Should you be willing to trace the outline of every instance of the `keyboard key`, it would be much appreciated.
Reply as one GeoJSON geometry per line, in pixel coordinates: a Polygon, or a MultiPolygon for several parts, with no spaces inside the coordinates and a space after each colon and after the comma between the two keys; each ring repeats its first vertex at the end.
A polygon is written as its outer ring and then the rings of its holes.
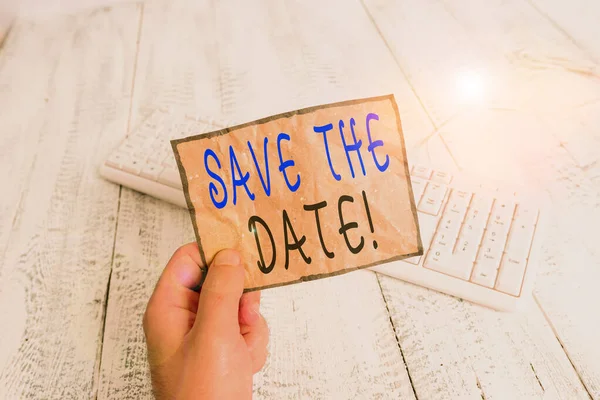
{"type": "Polygon", "coordinates": [[[450,195],[448,204],[445,212],[449,212],[458,213],[464,216],[469,206],[471,200],[472,194],[468,192],[453,189],[450,195]]]}
{"type": "Polygon", "coordinates": [[[454,257],[457,262],[469,264],[472,267],[476,257],[479,244],[479,239],[475,237],[471,238],[464,235],[461,235],[457,241],[454,250],[454,257]]]}
{"type": "Polygon", "coordinates": [[[169,145],[164,141],[159,139],[160,140],[155,140],[148,148],[147,153],[148,151],[147,156],[149,156],[153,153],[156,153],[161,151],[164,147],[169,145]]]}
{"type": "Polygon", "coordinates": [[[494,203],[492,210],[492,215],[489,222],[495,221],[501,224],[509,225],[513,217],[515,209],[515,202],[497,199],[494,203]]]}
{"type": "Polygon", "coordinates": [[[415,202],[415,204],[418,204],[422,196],[424,191],[427,184],[428,183],[424,180],[420,178],[412,176],[411,179],[413,194],[415,202]]]}
{"type": "Polygon", "coordinates": [[[140,173],[141,177],[155,181],[157,181],[164,168],[161,166],[156,165],[152,164],[147,164],[142,170],[140,173]]]}
{"type": "Polygon", "coordinates": [[[489,255],[484,255],[479,258],[478,259],[474,266],[473,273],[472,271],[471,281],[493,289],[496,278],[500,262],[500,255],[495,255],[491,254],[489,255]]]}
{"type": "Polygon", "coordinates": [[[510,255],[506,254],[503,259],[499,270],[497,282],[495,288],[500,291],[516,296],[520,295],[521,288],[527,263],[527,259],[523,258],[512,258],[510,255]]]}
{"type": "Polygon", "coordinates": [[[432,173],[432,169],[421,166],[414,166],[412,170],[412,175],[428,180],[430,179],[432,173]]]}
{"type": "Polygon", "coordinates": [[[424,264],[425,267],[431,269],[465,280],[468,280],[470,276],[473,264],[458,259],[452,255],[451,249],[444,249],[436,247],[438,245],[434,243],[424,264]]]}
{"type": "Polygon", "coordinates": [[[474,263],[478,248],[481,242],[493,201],[491,198],[474,195],[472,200],[460,232],[459,237],[454,250],[455,255],[461,262],[470,263],[474,263]]]}
{"type": "Polygon", "coordinates": [[[528,225],[532,225],[536,224],[538,217],[539,213],[537,209],[528,206],[523,204],[519,204],[516,208],[515,216],[515,220],[522,224],[528,225]]]}
{"type": "Polygon", "coordinates": [[[494,286],[498,270],[502,257],[506,241],[506,238],[494,235],[494,232],[487,230],[484,236],[484,239],[479,251],[471,279],[473,282],[481,284],[490,288],[494,286]]]}
{"type": "Polygon", "coordinates": [[[460,229],[465,218],[471,195],[470,193],[461,192],[453,190],[450,195],[443,214],[438,230],[440,231],[444,231],[452,237],[454,243],[458,236],[460,229]]]}
{"type": "Polygon", "coordinates": [[[503,251],[502,247],[489,241],[484,241],[480,248],[479,253],[472,272],[471,281],[491,288],[494,286],[503,251]]]}
{"type": "Polygon", "coordinates": [[[129,159],[127,162],[122,164],[121,168],[122,170],[131,174],[138,175],[140,174],[141,170],[144,165],[139,159],[129,159]]]}
{"type": "Polygon", "coordinates": [[[106,165],[117,169],[120,169],[123,164],[128,162],[129,158],[130,157],[126,154],[119,151],[114,151],[105,162],[106,165]]]}
{"type": "Polygon", "coordinates": [[[418,210],[422,212],[436,216],[438,215],[444,200],[447,189],[446,185],[439,184],[437,183],[429,182],[421,199],[419,203],[418,210]]]}
{"type": "Polygon", "coordinates": [[[431,244],[431,248],[434,249],[450,253],[451,255],[456,239],[456,235],[454,235],[450,232],[447,232],[438,228],[438,231],[435,233],[434,238],[431,244]]]}
{"type": "Polygon", "coordinates": [[[119,148],[119,151],[128,154],[132,154],[137,150],[138,150],[131,141],[126,140],[119,148]]]}
{"type": "Polygon", "coordinates": [[[162,164],[162,163],[169,155],[169,153],[166,148],[162,147],[157,151],[155,151],[148,155],[148,161],[154,164],[162,164]]]}
{"type": "Polygon", "coordinates": [[[489,214],[490,214],[493,201],[491,198],[474,195],[472,201],[469,206],[465,220],[465,225],[468,229],[473,230],[479,230],[483,231],[487,222],[489,214]]]}
{"type": "Polygon", "coordinates": [[[175,160],[174,155],[170,155],[172,156],[167,156],[167,157],[162,163],[162,164],[165,168],[176,169],[177,169],[177,165],[175,160]]]}
{"type": "Polygon", "coordinates": [[[491,245],[495,245],[496,248],[500,242],[503,250],[505,244],[509,229],[511,225],[515,204],[510,202],[496,201],[493,206],[484,237],[484,242],[489,241],[491,245]]]}
{"type": "Polygon", "coordinates": [[[430,179],[432,181],[439,183],[445,184],[449,184],[452,180],[452,176],[449,174],[445,172],[441,171],[433,171],[433,173],[430,179]]]}
{"type": "Polygon", "coordinates": [[[529,252],[531,245],[535,228],[535,225],[528,225],[524,224],[519,220],[515,220],[512,225],[507,244],[506,252],[516,259],[524,259],[528,257],[529,252]]]}
{"type": "Polygon", "coordinates": [[[177,189],[182,189],[182,184],[180,175],[178,170],[165,168],[159,176],[158,180],[159,182],[177,189]]]}

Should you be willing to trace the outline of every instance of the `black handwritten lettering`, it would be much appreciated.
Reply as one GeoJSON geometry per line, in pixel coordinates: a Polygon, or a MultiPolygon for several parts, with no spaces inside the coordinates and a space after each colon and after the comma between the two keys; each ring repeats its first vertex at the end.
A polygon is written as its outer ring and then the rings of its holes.
{"type": "Polygon", "coordinates": [[[310,205],[304,205],[304,210],[309,211],[315,211],[315,214],[317,230],[321,246],[325,254],[329,259],[334,258],[335,254],[329,251],[328,250],[325,244],[322,231],[319,216],[319,212],[318,214],[319,209],[323,208],[327,206],[327,201],[323,201],[318,203],[310,205]]]}
{"type": "Polygon", "coordinates": [[[284,240],[286,249],[285,256],[285,268],[287,271],[289,264],[289,250],[298,250],[303,259],[306,264],[311,264],[312,260],[311,257],[306,256],[302,248],[307,238],[303,235],[300,239],[298,239],[289,219],[289,217],[286,210],[284,208],[283,213],[283,222],[284,240]],[[293,243],[289,243],[288,238],[288,228],[294,241],[293,243]]]}
{"type": "MultiPolygon", "coordinates": [[[[371,233],[374,233],[374,227],[370,211],[369,205],[367,199],[366,193],[363,189],[362,194],[363,199],[365,206],[365,208],[369,225],[369,226],[371,233]]],[[[376,250],[378,248],[378,244],[376,240],[373,240],[373,246],[376,250]]]]}
{"type": "Polygon", "coordinates": [[[275,265],[276,259],[276,247],[274,239],[272,234],[268,226],[264,220],[255,215],[249,218],[248,227],[249,231],[253,233],[255,238],[259,256],[260,260],[257,262],[259,270],[263,273],[266,274],[270,273],[273,269],[275,265]],[[266,266],[258,233],[256,226],[256,222],[262,225],[269,237],[271,244],[272,251],[273,255],[269,266],[266,266]]]}
{"type": "Polygon", "coordinates": [[[359,245],[355,247],[351,245],[347,233],[348,230],[358,228],[358,223],[354,222],[344,223],[344,220],[342,210],[342,204],[345,202],[349,202],[353,203],[354,201],[353,197],[346,195],[342,195],[338,201],[338,210],[339,218],[341,226],[338,232],[343,235],[346,244],[348,248],[353,254],[357,254],[361,251],[364,246],[364,239],[361,235],[359,245]]]}

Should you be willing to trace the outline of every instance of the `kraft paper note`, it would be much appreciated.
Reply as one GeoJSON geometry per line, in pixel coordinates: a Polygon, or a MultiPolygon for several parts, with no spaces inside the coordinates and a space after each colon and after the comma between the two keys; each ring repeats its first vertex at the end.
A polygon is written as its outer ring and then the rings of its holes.
{"type": "Polygon", "coordinates": [[[208,266],[216,253],[225,248],[238,248],[246,265],[245,290],[250,291],[332,276],[383,263],[423,254],[398,110],[393,95],[323,105],[294,111],[209,133],[172,141],[173,146],[204,267],[208,266]]]}

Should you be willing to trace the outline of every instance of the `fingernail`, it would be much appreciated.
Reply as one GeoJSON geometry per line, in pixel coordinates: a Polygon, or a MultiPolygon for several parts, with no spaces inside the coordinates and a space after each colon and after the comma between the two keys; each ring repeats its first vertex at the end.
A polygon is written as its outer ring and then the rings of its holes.
{"type": "Polygon", "coordinates": [[[236,250],[227,249],[221,251],[217,254],[213,260],[213,265],[225,265],[236,266],[241,264],[241,258],[239,254],[236,250]]]}

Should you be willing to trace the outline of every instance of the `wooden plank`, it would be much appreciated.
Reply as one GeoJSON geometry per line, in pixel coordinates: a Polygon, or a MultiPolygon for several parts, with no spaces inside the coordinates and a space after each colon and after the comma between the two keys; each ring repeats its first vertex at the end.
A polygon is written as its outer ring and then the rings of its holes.
{"type": "Polygon", "coordinates": [[[588,0],[572,0],[568,2],[564,2],[559,0],[528,0],[531,5],[537,9],[540,14],[547,18],[549,22],[569,40],[579,48],[583,50],[598,63],[600,59],[600,43],[596,40],[600,35],[600,28],[598,21],[600,18],[600,3],[588,0]]]}
{"type": "MultiPolygon", "coordinates": [[[[134,122],[154,107],[165,106],[195,109],[200,115],[241,122],[310,105],[394,92],[401,109],[404,128],[416,134],[411,140],[416,144],[433,128],[359,2],[285,2],[264,0],[250,4],[228,1],[218,2],[156,1],[145,4],[136,75],[132,118],[134,122]],[[332,24],[341,8],[345,10],[343,23],[332,24]]],[[[346,276],[263,292],[263,311],[271,327],[270,357],[265,368],[255,379],[256,398],[415,398],[389,319],[376,276],[367,270],[346,276]]],[[[148,398],[150,394],[141,321],[145,304],[166,261],[177,246],[193,239],[189,217],[182,211],[123,188],[113,272],[108,306],[99,398],[148,398]]]]}
{"type": "Polygon", "coordinates": [[[94,398],[99,362],[105,301],[112,257],[119,188],[98,178],[96,166],[106,155],[104,149],[112,147],[126,128],[133,70],[139,8],[133,4],[113,9],[99,10],[37,23],[17,22],[0,57],[0,124],[2,131],[0,150],[3,166],[1,179],[3,186],[0,238],[0,314],[3,318],[0,344],[0,398],[94,398]]]}
{"type": "MultiPolygon", "coordinates": [[[[597,127],[600,122],[600,64],[590,54],[579,46],[533,7],[519,0],[505,2],[493,2],[485,7],[478,3],[471,6],[459,1],[445,1],[445,9],[468,31],[487,32],[477,36],[476,40],[480,46],[498,53],[506,71],[503,75],[512,77],[506,86],[512,92],[511,101],[518,111],[540,119],[579,165],[584,167],[598,160],[600,156],[594,149],[600,147],[600,136],[597,132],[597,127]]],[[[597,29],[597,24],[586,24],[579,20],[579,24],[597,29]]]]}
{"type": "Polygon", "coordinates": [[[118,231],[116,237],[113,270],[110,283],[101,365],[98,398],[139,399],[152,398],[146,355],[146,345],[141,324],[146,305],[161,272],[174,250],[183,243],[191,242],[194,238],[188,213],[184,210],[125,188],[123,188],[120,203],[118,231]]]}
{"type": "MultiPolygon", "coordinates": [[[[557,394],[562,397],[597,395],[598,352],[589,348],[590,339],[587,332],[595,332],[600,324],[595,315],[585,311],[588,304],[598,303],[592,282],[597,282],[597,258],[589,250],[593,226],[599,222],[591,204],[597,201],[598,186],[578,164],[585,159],[586,153],[573,151],[573,138],[583,147],[592,146],[596,139],[591,131],[596,124],[592,123],[577,136],[557,134],[553,124],[561,126],[562,115],[597,96],[599,86],[591,79],[568,71],[567,66],[577,65],[588,70],[597,68],[582,51],[568,41],[527,4],[519,1],[469,2],[450,1],[409,3],[375,0],[366,2],[366,6],[437,127],[454,158],[464,170],[547,191],[556,210],[570,210],[551,214],[553,220],[561,213],[560,223],[555,222],[547,246],[547,262],[540,273],[536,293],[549,323],[544,323],[540,311],[532,311],[527,324],[503,318],[494,321],[474,309],[461,309],[454,306],[456,300],[446,298],[444,306],[436,305],[433,321],[419,322],[422,327],[406,334],[406,344],[423,344],[420,338],[430,336],[428,341],[447,362],[471,365],[474,372],[469,376],[467,367],[455,374],[431,362],[434,356],[407,359],[409,373],[419,376],[443,376],[417,389],[417,396],[433,394],[435,390],[460,395],[476,395],[480,386],[485,398],[512,393],[514,397],[535,395],[541,389],[532,378],[532,372],[559,374],[551,379],[555,386],[542,383],[544,394],[557,394]],[[476,315],[482,348],[497,348],[500,338],[488,331],[488,324],[540,342],[539,353],[531,353],[529,339],[505,343],[501,361],[495,361],[492,376],[487,376],[493,368],[475,356],[465,361],[463,352],[452,352],[451,347],[435,332],[444,326],[461,331],[463,321],[472,319],[476,315]],[[436,322],[447,307],[453,307],[453,316],[445,322],[436,322]],[[568,358],[562,357],[556,352],[558,342],[565,345],[568,358]],[[574,268],[567,260],[574,254],[583,261],[574,268]],[[546,89],[538,90],[547,84],[562,96],[552,96],[546,89]],[[503,390],[502,382],[517,382],[508,386],[508,392],[503,390]],[[560,66],[555,67],[548,61],[557,58],[560,66]],[[551,332],[557,332],[558,339],[552,339],[551,332]],[[533,371],[525,371],[529,362],[533,371]],[[574,374],[570,361],[579,375],[574,374]]],[[[389,306],[398,310],[406,298],[385,296],[389,306]]]]}
{"type": "MultiPolygon", "coordinates": [[[[441,3],[427,2],[416,5],[411,2],[368,1],[369,9],[398,61],[436,125],[444,125],[444,130],[449,130],[483,111],[512,112],[541,120],[579,165],[586,166],[598,160],[598,153],[590,150],[600,146],[600,136],[596,132],[600,86],[598,65],[584,52],[576,46],[527,3],[519,0],[505,2],[497,1],[489,3],[446,1],[441,3]],[[413,37],[412,32],[420,32],[419,37],[413,37]]],[[[456,138],[457,142],[464,143],[464,138],[456,138]]],[[[451,140],[447,135],[443,135],[444,140],[451,140]]]]}
{"type": "Polygon", "coordinates": [[[540,311],[535,307],[526,313],[501,313],[447,296],[434,293],[428,289],[401,282],[385,276],[379,276],[382,287],[418,398],[483,398],[487,399],[528,398],[589,398],[561,347],[540,311]]]}

